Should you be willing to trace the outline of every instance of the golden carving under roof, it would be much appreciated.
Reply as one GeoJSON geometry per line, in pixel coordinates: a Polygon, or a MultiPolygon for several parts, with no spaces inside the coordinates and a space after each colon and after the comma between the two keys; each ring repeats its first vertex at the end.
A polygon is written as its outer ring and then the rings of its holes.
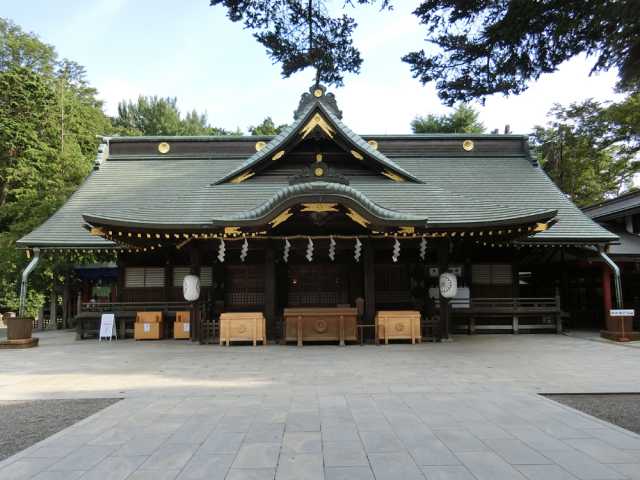
{"type": "Polygon", "coordinates": [[[276,217],[269,222],[268,222],[271,226],[271,228],[274,228],[281,224],[290,218],[290,217],[294,215],[291,213],[291,209],[289,208],[282,212],[276,217]]]}
{"type": "Polygon", "coordinates": [[[464,150],[467,151],[472,151],[474,148],[474,142],[471,140],[464,140],[462,145],[464,150]]]}
{"type": "Polygon", "coordinates": [[[534,228],[533,231],[536,232],[543,232],[547,230],[549,226],[548,225],[547,223],[537,223],[534,228]]]}
{"type": "Polygon", "coordinates": [[[285,153],[285,150],[281,150],[275,154],[272,158],[273,161],[275,161],[283,157],[285,153]]]}
{"type": "Polygon", "coordinates": [[[350,152],[355,158],[359,160],[363,160],[364,159],[363,155],[358,152],[354,150],[351,150],[350,152]]]}
{"type": "Polygon", "coordinates": [[[316,127],[320,127],[330,138],[333,138],[335,132],[326,120],[317,112],[301,130],[301,135],[303,139],[311,133],[316,127]]]}
{"type": "Polygon", "coordinates": [[[92,227],[90,231],[90,234],[93,236],[103,236],[104,234],[103,229],[99,227],[92,227]]]}
{"type": "Polygon", "coordinates": [[[301,205],[303,206],[300,212],[338,212],[337,205],[336,203],[305,203],[301,205]]]}
{"type": "Polygon", "coordinates": [[[319,154],[316,154],[316,162],[321,162],[323,159],[323,155],[321,153],[317,153],[319,154]]]}
{"type": "Polygon", "coordinates": [[[258,141],[257,143],[256,141],[255,147],[256,151],[260,151],[261,150],[266,146],[266,142],[262,141],[258,141]]]}
{"type": "Polygon", "coordinates": [[[255,172],[249,171],[247,171],[234,178],[229,182],[233,184],[238,184],[242,182],[255,175],[255,172]]]}
{"type": "Polygon", "coordinates": [[[366,228],[368,228],[369,221],[362,216],[351,208],[349,208],[347,213],[345,214],[352,220],[357,223],[366,228]]]}
{"type": "Polygon", "coordinates": [[[224,234],[227,235],[237,235],[241,234],[241,230],[240,227],[234,226],[224,227],[224,234]]]}
{"type": "Polygon", "coordinates": [[[415,227],[409,226],[403,226],[399,228],[398,233],[403,234],[414,234],[415,232],[415,227]]]}
{"type": "Polygon", "coordinates": [[[398,175],[387,170],[384,171],[380,173],[383,173],[381,174],[392,180],[398,182],[403,182],[404,180],[403,178],[398,175]]]}

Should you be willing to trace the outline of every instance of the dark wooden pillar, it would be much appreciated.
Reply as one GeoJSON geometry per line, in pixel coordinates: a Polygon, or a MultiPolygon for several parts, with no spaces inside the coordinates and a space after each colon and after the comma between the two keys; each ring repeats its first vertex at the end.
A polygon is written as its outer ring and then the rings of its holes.
{"type": "MultiPolygon", "coordinates": [[[[201,312],[200,301],[192,302],[190,329],[191,342],[201,341],[201,320],[200,316],[201,312]]],[[[190,273],[199,276],[200,272],[201,258],[200,252],[196,245],[195,246],[193,243],[189,244],[190,268],[190,273]]]]}
{"type": "Polygon", "coordinates": [[[374,244],[372,240],[368,238],[363,243],[363,259],[364,291],[364,298],[365,302],[364,309],[364,324],[373,324],[376,311],[375,288],[375,253],[374,244]]]}
{"type": "MultiPolygon", "coordinates": [[[[440,327],[440,335],[442,339],[450,339],[450,308],[449,299],[445,298],[439,293],[440,327]]],[[[449,267],[449,239],[444,239],[438,242],[437,251],[437,256],[439,272],[441,274],[447,272],[449,267]]]]}
{"type": "Polygon", "coordinates": [[[274,246],[271,241],[267,241],[266,244],[265,256],[264,283],[264,313],[266,320],[268,332],[275,332],[277,294],[277,284],[275,258],[275,251],[274,246]]]}

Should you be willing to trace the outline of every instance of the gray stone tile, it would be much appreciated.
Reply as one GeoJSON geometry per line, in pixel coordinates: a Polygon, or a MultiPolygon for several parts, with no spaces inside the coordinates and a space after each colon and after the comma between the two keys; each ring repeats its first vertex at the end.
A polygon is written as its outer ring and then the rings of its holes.
{"type": "Polygon", "coordinates": [[[417,465],[432,466],[460,465],[459,459],[438,439],[434,437],[425,441],[421,446],[409,449],[409,452],[417,465]]]}
{"type": "Polygon", "coordinates": [[[246,433],[249,429],[253,421],[253,415],[238,415],[236,416],[226,416],[222,418],[216,427],[216,431],[229,432],[237,432],[246,433]]]}
{"type": "Polygon", "coordinates": [[[361,431],[360,434],[365,450],[369,453],[398,452],[406,450],[405,449],[393,432],[377,431],[361,431]]]}
{"type": "Polygon", "coordinates": [[[523,473],[528,480],[577,480],[577,478],[559,466],[557,465],[520,465],[516,467],[521,473],[523,473]]]}
{"type": "Polygon", "coordinates": [[[232,469],[230,469],[225,480],[274,480],[275,476],[275,468],[257,469],[232,469]]]}
{"type": "Polygon", "coordinates": [[[487,449],[486,445],[467,430],[460,428],[447,428],[445,429],[435,429],[433,432],[446,446],[454,452],[463,452],[486,451],[487,449]]]}
{"type": "Polygon", "coordinates": [[[80,478],[83,480],[125,480],[148,458],[144,456],[126,457],[121,457],[108,457],[103,460],[93,468],[80,478]]]}
{"type": "Polygon", "coordinates": [[[116,456],[131,456],[150,455],[160,447],[164,443],[165,443],[168,437],[160,435],[151,435],[145,434],[136,436],[122,445],[114,454],[116,456]]]}
{"type": "Polygon", "coordinates": [[[276,472],[276,480],[323,480],[324,478],[322,454],[296,454],[294,455],[281,455],[276,472]]]}
{"type": "Polygon", "coordinates": [[[245,435],[245,433],[214,431],[205,441],[200,447],[199,451],[210,453],[227,454],[235,453],[239,450],[245,435]]]}
{"type": "Polygon", "coordinates": [[[233,462],[234,458],[234,454],[213,454],[206,452],[199,452],[192,456],[181,471],[177,478],[179,480],[224,480],[228,470],[233,462]]]}
{"type": "Polygon", "coordinates": [[[485,439],[484,443],[509,463],[513,465],[524,464],[549,464],[553,462],[517,439],[485,439]]]}
{"type": "Polygon", "coordinates": [[[494,452],[462,452],[455,454],[474,476],[479,480],[523,480],[526,478],[494,452]]]}
{"type": "Polygon", "coordinates": [[[285,425],[276,423],[255,423],[250,426],[249,430],[245,436],[244,441],[246,443],[278,443],[282,442],[282,439],[285,425]]]}
{"type": "Polygon", "coordinates": [[[424,444],[437,438],[434,434],[427,426],[417,425],[411,428],[395,429],[394,432],[403,445],[408,448],[415,448],[423,446],[424,444]]]}
{"type": "Polygon", "coordinates": [[[322,425],[321,433],[323,442],[343,442],[360,441],[358,430],[354,423],[345,424],[336,426],[330,425],[322,425]]]}
{"type": "Polygon", "coordinates": [[[630,464],[636,462],[636,458],[629,453],[613,447],[599,439],[591,438],[587,439],[570,439],[565,441],[567,443],[576,449],[583,452],[602,463],[625,463],[630,464]]]}
{"type": "Polygon", "coordinates": [[[323,453],[325,466],[329,467],[350,466],[368,466],[369,464],[364,450],[360,442],[343,443],[325,443],[323,446],[323,453]]]}
{"type": "Polygon", "coordinates": [[[475,480],[475,477],[470,473],[466,467],[460,465],[458,466],[425,466],[421,467],[424,474],[427,480],[475,480]]]}
{"type": "Polygon", "coordinates": [[[538,451],[561,450],[572,450],[572,448],[564,442],[550,436],[533,426],[518,426],[516,427],[506,427],[509,432],[528,445],[538,451]]]}
{"type": "Polygon", "coordinates": [[[15,480],[29,479],[50,466],[55,463],[58,459],[42,458],[33,458],[31,459],[20,459],[5,466],[0,471],[0,478],[15,480]]]}
{"type": "Polygon", "coordinates": [[[632,432],[622,431],[617,429],[602,427],[604,428],[590,429],[583,430],[591,437],[598,438],[603,441],[616,448],[632,450],[640,450],[640,435],[633,434],[632,432]]]}
{"type": "Polygon", "coordinates": [[[34,480],[76,480],[80,478],[86,472],[82,471],[67,471],[45,471],[41,472],[34,477],[30,477],[34,480]]]}
{"type": "Polygon", "coordinates": [[[616,480],[625,478],[623,475],[609,467],[598,462],[591,457],[581,452],[574,450],[553,450],[541,452],[546,456],[572,474],[582,480],[616,480]]]}
{"type": "Polygon", "coordinates": [[[183,468],[198,449],[198,445],[188,444],[164,444],[159,448],[139,467],[144,470],[171,470],[183,468]]]}
{"type": "Polygon", "coordinates": [[[301,453],[318,453],[322,452],[321,432],[286,432],[283,439],[282,452],[290,454],[301,453]]]}
{"type": "Polygon", "coordinates": [[[115,447],[109,446],[92,446],[86,445],[78,448],[68,455],[49,467],[48,470],[88,470],[94,467],[115,450],[115,447]]]}
{"type": "Polygon", "coordinates": [[[468,431],[480,440],[489,439],[497,439],[514,438],[507,431],[492,423],[487,421],[477,422],[465,422],[464,426],[468,431]]]}
{"type": "Polygon", "coordinates": [[[619,472],[627,476],[629,480],[640,480],[640,460],[638,463],[630,464],[618,464],[610,465],[610,467],[619,472]]]}
{"type": "Polygon", "coordinates": [[[280,444],[265,444],[256,443],[252,444],[243,444],[241,447],[233,464],[233,468],[273,468],[277,466],[280,449],[280,444]]]}
{"type": "Polygon", "coordinates": [[[325,480],[375,480],[373,474],[369,466],[364,466],[360,467],[325,467],[325,480]]]}
{"type": "Polygon", "coordinates": [[[425,478],[416,464],[415,464],[410,455],[405,452],[394,452],[392,453],[375,453],[369,454],[370,463],[376,480],[423,480],[425,478]]]}
{"type": "Polygon", "coordinates": [[[317,413],[299,412],[291,412],[287,415],[286,428],[285,426],[287,432],[312,431],[320,431],[320,417],[317,413]]]}
{"type": "Polygon", "coordinates": [[[178,475],[180,471],[178,470],[142,470],[140,469],[130,475],[126,480],[175,480],[178,475]]]}

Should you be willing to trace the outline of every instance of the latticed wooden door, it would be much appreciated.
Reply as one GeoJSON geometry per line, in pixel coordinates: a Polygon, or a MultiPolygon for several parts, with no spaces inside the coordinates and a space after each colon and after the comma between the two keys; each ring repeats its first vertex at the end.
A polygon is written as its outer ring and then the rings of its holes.
{"type": "Polygon", "coordinates": [[[288,298],[287,307],[334,307],[338,305],[345,305],[349,303],[349,277],[347,267],[339,265],[316,264],[312,265],[293,265],[289,266],[288,298]]]}

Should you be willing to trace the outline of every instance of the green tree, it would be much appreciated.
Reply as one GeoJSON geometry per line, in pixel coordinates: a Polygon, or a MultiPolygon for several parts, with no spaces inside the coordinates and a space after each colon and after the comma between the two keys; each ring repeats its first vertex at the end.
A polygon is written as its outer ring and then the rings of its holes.
{"type": "MultiPolygon", "coordinates": [[[[109,134],[110,123],[102,111],[102,104],[95,98],[96,92],[86,82],[83,68],[69,60],[59,60],[53,48],[41,42],[35,35],[23,32],[19,27],[7,20],[0,19],[0,306],[16,308],[19,275],[27,261],[25,253],[15,248],[15,241],[45,220],[63,203],[90,171],[98,143],[97,134],[109,134]]],[[[69,269],[70,264],[59,256],[45,255],[42,264],[31,277],[28,303],[31,315],[36,312],[53,280],[69,269]]]]}
{"type": "Polygon", "coordinates": [[[552,121],[545,127],[537,126],[531,137],[534,150],[543,168],[565,194],[580,206],[591,204],[611,196],[620,194],[623,190],[632,186],[633,177],[640,169],[640,164],[628,141],[622,137],[616,138],[611,137],[611,129],[605,125],[611,106],[604,106],[593,99],[563,107],[556,104],[550,113],[552,121]]]}
{"type": "Polygon", "coordinates": [[[257,135],[274,136],[278,134],[287,127],[287,124],[284,124],[276,126],[271,117],[266,117],[263,122],[255,126],[249,126],[248,129],[251,135],[257,135]]]}
{"type": "Polygon", "coordinates": [[[543,1],[517,0],[493,1],[423,0],[414,12],[426,29],[430,48],[412,52],[402,58],[411,66],[414,77],[425,83],[435,81],[440,98],[449,105],[483,98],[494,93],[517,94],[525,90],[529,81],[539,78],[541,74],[554,72],[560,64],[579,54],[587,54],[596,60],[591,71],[618,69],[621,88],[636,90],[640,84],[640,3],[636,0],[547,0],[543,1]]]}
{"type": "Polygon", "coordinates": [[[417,116],[411,123],[411,128],[414,133],[482,133],[486,130],[484,126],[479,120],[479,113],[471,107],[460,103],[450,114],[436,115],[430,114],[426,116],[417,116]]]}

